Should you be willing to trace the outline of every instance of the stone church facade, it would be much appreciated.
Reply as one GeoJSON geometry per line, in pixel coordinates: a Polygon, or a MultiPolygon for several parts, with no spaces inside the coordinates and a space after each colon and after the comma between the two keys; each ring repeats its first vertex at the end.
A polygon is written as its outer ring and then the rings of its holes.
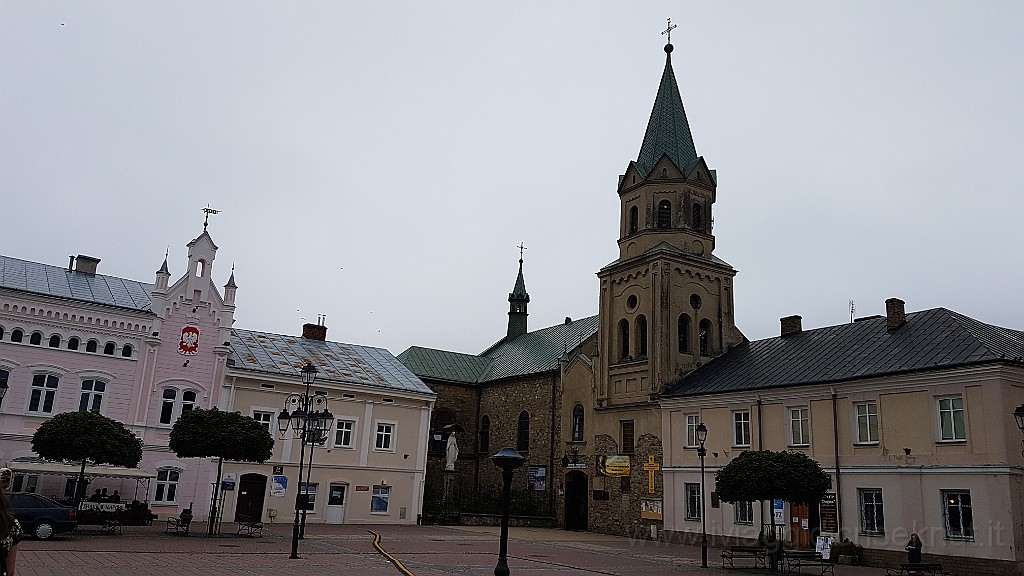
{"type": "MultiPolygon", "coordinates": [[[[456,476],[464,488],[498,490],[499,472],[486,458],[504,446],[516,447],[527,456],[527,464],[516,473],[515,488],[549,503],[545,511],[561,527],[648,538],[659,537],[662,526],[662,418],[656,398],[666,384],[745,340],[735,325],[733,301],[734,268],[714,255],[713,210],[717,189],[716,175],[696,152],[671,63],[672,45],[667,45],[664,71],[639,153],[619,178],[620,223],[617,233],[618,258],[598,271],[599,315],[529,332],[526,320],[529,301],[521,268],[510,297],[507,336],[477,356],[414,346],[398,357],[438,394],[432,428],[439,442],[445,426],[455,424],[461,451],[456,476]],[[537,474],[545,475],[544,490],[538,489],[537,474]]],[[[427,491],[442,484],[443,457],[436,449],[428,462],[427,491]]]]}

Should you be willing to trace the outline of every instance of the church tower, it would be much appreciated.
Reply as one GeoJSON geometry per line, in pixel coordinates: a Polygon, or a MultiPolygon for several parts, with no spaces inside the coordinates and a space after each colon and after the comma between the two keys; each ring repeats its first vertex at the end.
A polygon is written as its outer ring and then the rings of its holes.
{"type": "Polygon", "coordinates": [[[713,254],[715,242],[712,227],[718,177],[697,153],[671,63],[672,44],[665,45],[666,62],[655,102],[637,159],[629,163],[617,186],[620,203],[619,258],[598,272],[600,283],[600,361],[597,403],[604,406],[623,405],[647,401],[678,375],[689,371],[745,339],[734,324],[733,281],[736,270],[713,254]]]}
{"type": "Polygon", "coordinates": [[[523,274],[523,260],[521,256],[519,263],[519,270],[513,291],[509,295],[508,300],[510,304],[509,313],[509,317],[506,341],[510,341],[522,335],[527,333],[527,308],[530,298],[526,290],[523,274]]]}

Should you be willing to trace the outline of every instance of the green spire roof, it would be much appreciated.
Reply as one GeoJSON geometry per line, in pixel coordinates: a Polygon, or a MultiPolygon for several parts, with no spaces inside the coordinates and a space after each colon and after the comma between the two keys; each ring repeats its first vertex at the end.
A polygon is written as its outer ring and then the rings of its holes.
{"type": "Polygon", "coordinates": [[[519,270],[517,280],[516,280],[513,292],[509,294],[509,301],[524,301],[529,302],[529,296],[526,290],[522,267],[523,265],[523,260],[519,259],[519,270]]]}
{"type": "Polygon", "coordinates": [[[671,63],[672,45],[668,43],[665,47],[666,55],[666,63],[656,99],[642,145],[638,155],[637,164],[645,176],[649,173],[664,153],[681,169],[685,169],[695,162],[698,158],[671,63]]]}

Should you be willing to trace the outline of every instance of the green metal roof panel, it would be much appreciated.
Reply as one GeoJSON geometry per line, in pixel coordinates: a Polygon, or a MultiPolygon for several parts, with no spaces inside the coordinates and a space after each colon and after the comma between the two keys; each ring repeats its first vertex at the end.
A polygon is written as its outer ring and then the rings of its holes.
{"type": "Polygon", "coordinates": [[[666,49],[666,62],[662,78],[643,141],[636,163],[646,177],[663,155],[667,155],[681,170],[694,163],[698,158],[671,63],[670,44],[666,49]]]}
{"type": "Polygon", "coordinates": [[[299,337],[238,329],[232,329],[229,343],[233,364],[232,369],[295,376],[298,381],[302,367],[307,363],[312,363],[318,370],[317,380],[349,383],[432,395],[433,391],[387,350],[381,348],[307,339],[299,337]]]}
{"type": "Polygon", "coordinates": [[[491,363],[491,359],[473,355],[443,350],[414,346],[397,355],[398,360],[404,364],[408,369],[421,378],[466,383],[476,383],[491,363]]]}
{"type": "Polygon", "coordinates": [[[494,360],[481,378],[482,382],[549,371],[557,369],[559,358],[566,349],[572,349],[598,331],[598,317],[596,315],[542,329],[522,335],[510,341],[500,341],[480,355],[494,360]]]}

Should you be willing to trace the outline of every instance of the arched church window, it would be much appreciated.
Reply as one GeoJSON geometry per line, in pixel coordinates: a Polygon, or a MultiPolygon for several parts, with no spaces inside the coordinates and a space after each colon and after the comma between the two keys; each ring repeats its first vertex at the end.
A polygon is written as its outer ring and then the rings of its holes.
{"type": "Polygon", "coordinates": [[[112,342],[107,342],[104,347],[103,354],[108,355],[114,355],[115,349],[115,344],[112,342]]]}
{"type": "Polygon", "coordinates": [[[638,354],[637,355],[642,358],[647,356],[648,351],[647,336],[647,321],[645,315],[640,315],[637,319],[636,323],[637,327],[636,333],[637,333],[638,354]]]}
{"type": "Polygon", "coordinates": [[[127,344],[122,347],[121,354],[122,357],[129,358],[132,356],[133,350],[132,346],[127,344]]]}
{"type": "Polygon", "coordinates": [[[638,210],[638,206],[634,206],[630,208],[629,217],[629,234],[637,233],[639,223],[638,210]]]}
{"type": "Polygon", "coordinates": [[[519,416],[518,422],[517,443],[517,450],[520,452],[528,452],[530,443],[530,417],[527,411],[522,411],[519,416]]]}
{"type": "Polygon", "coordinates": [[[67,350],[78,350],[80,345],[80,339],[77,337],[72,337],[68,339],[67,350]]]}
{"type": "Polygon", "coordinates": [[[61,341],[61,337],[57,334],[53,334],[49,339],[48,346],[52,348],[59,348],[61,341]]]}
{"type": "Polygon", "coordinates": [[[691,350],[689,338],[690,336],[690,317],[686,314],[679,315],[678,324],[678,351],[681,353],[689,353],[691,350]]]}
{"type": "Polygon", "coordinates": [[[576,404],[573,409],[572,416],[572,420],[571,437],[573,442],[582,442],[584,439],[584,410],[582,404],[576,404]]]}
{"type": "Polygon", "coordinates": [[[629,324],[627,320],[622,319],[619,324],[619,332],[620,348],[621,360],[627,360],[630,356],[629,329],[629,324]]]}
{"type": "Polygon", "coordinates": [[[702,209],[700,203],[694,203],[692,209],[692,227],[695,231],[702,232],[704,231],[702,215],[702,209]]]}
{"type": "Polygon", "coordinates": [[[668,200],[663,200],[658,204],[657,219],[657,228],[669,228],[671,225],[671,202],[668,200]]]}
{"type": "Polygon", "coordinates": [[[30,337],[30,345],[41,345],[42,334],[41,332],[33,332],[30,337]]]}
{"type": "Polygon", "coordinates": [[[93,353],[97,352],[98,346],[98,342],[95,340],[88,340],[86,347],[86,352],[93,353]]]}
{"type": "Polygon", "coordinates": [[[206,264],[204,260],[198,260],[196,266],[196,277],[203,277],[205,272],[206,264]]]}
{"type": "Polygon", "coordinates": [[[23,331],[17,328],[13,330],[12,329],[10,341],[19,343],[23,341],[23,331]]]}
{"type": "Polygon", "coordinates": [[[709,356],[711,335],[711,324],[709,320],[705,319],[699,323],[699,352],[701,356],[709,356]]]}
{"type": "Polygon", "coordinates": [[[484,415],[481,420],[479,444],[479,451],[483,453],[490,453],[490,420],[488,416],[484,415]]]}

